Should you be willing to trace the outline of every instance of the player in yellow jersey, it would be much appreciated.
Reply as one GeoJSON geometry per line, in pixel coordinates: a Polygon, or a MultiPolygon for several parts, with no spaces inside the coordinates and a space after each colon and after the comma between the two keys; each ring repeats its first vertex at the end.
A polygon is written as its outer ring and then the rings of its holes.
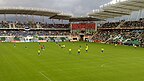
{"type": "Polygon", "coordinates": [[[72,49],[69,49],[69,54],[71,54],[72,49]]]}
{"type": "Polygon", "coordinates": [[[117,47],[117,44],[115,44],[115,47],[117,47]]]}
{"type": "Polygon", "coordinates": [[[101,53],[104,53],[104,48],[101,48],[101,53]]]}
{"type": "Polygon", "coordinates": [[[135,50],[137,47],[135,44],[134,46],[135,50]]]}
{"type": "Polygon", "coordinates": [[[39,48],[38,52],[38,56],[40,56],[41,52],[39,48]]]}
{"type": "Polygon", "coordinates": [[[85,48],[86,52],[87,54],[88,52],[88,47],[85,48]]]}
{"type": "Polygon", "coordinates": [[[78,51],[78,55],[80,55],[81,50],[79,48],[78,51]]]}

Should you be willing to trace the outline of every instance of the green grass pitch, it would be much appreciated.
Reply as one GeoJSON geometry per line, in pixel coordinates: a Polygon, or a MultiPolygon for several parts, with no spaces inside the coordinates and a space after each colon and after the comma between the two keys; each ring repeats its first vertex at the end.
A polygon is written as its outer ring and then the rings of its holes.
{"type": "Polygon", "coordinates": [[[46,49],[43,51],[41,51],[41,56],[38,56],[37,53],[39,47],[38,43],[17,43],[15,48],[12,43],[0,43],[0,81],[144,81],[144,48],[139,48],[135,49],[134,47],[122,46],[113,47],[115,46],[113,45],[100,44],[92,43],[88,43],[89,47],[89,51],[87,54],[85,51],[85,46],[86,42],[77,42],[73,44],[73,43],[68,42],[64,42],[60,44],[65,44],[66,48],[63,49],[54,43],[41,43],[41,45],[45,45],[46,49]],[[77,50],[81,44],[82,48],[81,51],[81,55],[77,55],[77,50]],[[102,46],[105,50],[103,54],[102,55],[101,50],[102,46]],[[72,50],[72,54],[69,54],[68,49],[71,48],[72,50]],[[27,46],[27,48],[24,47],[27,46]]]}

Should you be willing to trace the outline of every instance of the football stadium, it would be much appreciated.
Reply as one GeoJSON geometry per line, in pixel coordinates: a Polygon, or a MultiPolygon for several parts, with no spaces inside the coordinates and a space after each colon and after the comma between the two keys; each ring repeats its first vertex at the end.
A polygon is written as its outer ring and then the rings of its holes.
{"type": "Polygon", "coordinates": [[[43,2],[39,0],[28,1],[26,0],[19,2],[18,0],[14,0],[10,1],[0,0],[0,81],[144,81],[144,42],[144,0],[91,0],[87,2],[79,0],[62,0],[61,2],[56,0],[49,0],[43,2]],[[77,10],[71,12],[72,8],[68,9],[66,7],[65,6],[71,6],[77,10]],[[55,7],[60,5],[64,7],[63,9],[67,9],[63,11],[59,8],[55,7]],[[50,6],[46,7],[46,5],[54,6],[56,9],[52,9],[50,6]],[[94,9],[90,8],[85,8],[92,5],[94,9]],[[84,8],[80,7],[76,7],[83,4],[84,8]],[[86,15],[76,15],[80,13],[84,14],[86,15]],[[17,4],[17,6],[10,5],[12,4],[17,4]],[[26,6],[22,5],[27,2],[26,6]],[[55,1],[56,5],[53,5],[54,1],[55,1]],[[82,12],[88,9],[87,12],[82,12]],[[70,4],[66,3],[70,1],[70,4]],[[59,4],[62,3],[62,5],[59,4]]]}

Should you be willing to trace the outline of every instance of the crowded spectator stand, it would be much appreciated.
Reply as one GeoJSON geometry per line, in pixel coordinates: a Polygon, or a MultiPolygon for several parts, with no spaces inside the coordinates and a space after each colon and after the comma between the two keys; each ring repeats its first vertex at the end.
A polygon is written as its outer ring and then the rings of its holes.
{"type": "MultiPolygon", "coordinates": [[[[98,31],[97,34],[95,34],[92,38],[93,41],[96,42],[113,44],[128,45],[132,46],[135,45],[139,46],[144,47],[144,23],[143,25],[144,21],[143,18],[141,18],[137,21],[120,21],[119,23],[124,22],[126,23],[120,24],[122,25],[118,27],[120,28],[115,27],[112,25],[110,25],[111,22],[105,23],[102,25],[100,26],[102,27],[98,27],[98,31]]],[[[113,25],[113,23],[117,23],[119,22],[112,22],[113,25]]]]}

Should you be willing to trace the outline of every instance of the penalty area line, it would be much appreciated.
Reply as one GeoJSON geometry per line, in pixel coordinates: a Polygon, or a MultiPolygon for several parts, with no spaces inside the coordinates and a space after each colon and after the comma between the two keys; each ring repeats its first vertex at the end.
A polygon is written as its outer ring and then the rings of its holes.
{"type": "Polygon", "coordinates": [[[46,78],[47,80],[52,81],[51,79],[46,76],[43,72],[39,72],[42,76],[46,78]]]}

